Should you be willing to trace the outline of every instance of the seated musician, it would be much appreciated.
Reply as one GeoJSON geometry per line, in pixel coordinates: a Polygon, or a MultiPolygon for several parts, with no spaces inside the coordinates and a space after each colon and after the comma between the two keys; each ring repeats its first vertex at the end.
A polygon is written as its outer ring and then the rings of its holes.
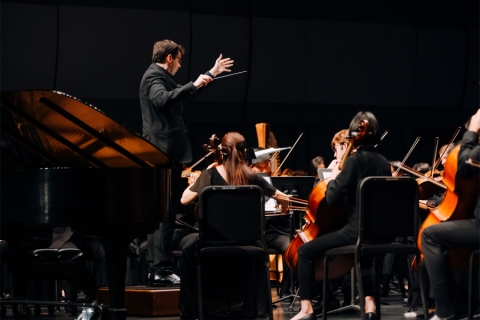
{"type": "Polygon", "coordinates": [[[308,173],[310,176],[314,176],[316,179],[314,183],[315,186],[319,181],[318,169],[321,168],[326,168],[324,158],[320,156],[317,156],[310,161],[308,169],[308,173]]]}
{"type": "MultiPolygon", "coordinates": [[[[378,122],[373,114],[369,112],[360,112],[351,120],[349,133],[357,131],[361,120],[368,120],[370,134],[366,135],[357,151],[347,158],[341,171],[338,164],[333,167],[332,174],[327,186],[326,199],[328,205],[332,205],[345,198],[349,211],[347,215],[347,224],[342,229],[319,237],[300,246],[298,253],[298,263],[299,293],[301,301],[301,311],[291,319],[316,320],[312,303],[315,274],[315,259],[321,257],[327,249],[354,244],[358,237],[358,227],[356,205],[356,196],[357,186],[360,180],[368,176],[386,176],[391,175],[389,162],[373,148],[380,140],[380,132],[378,122]]],[[[365,310],[367,319],[375,319],[375,308],[373,275],[371,271],[372,257],[365,257],[361,260],[365,296],[365,310]]]]}
{"type": "MultiPolygon", "coordinates": [[[[467,219],[447,221],[427,227],[422,234],[424,261],[430,282],[430,297],[435,300],[435,315],[432,319],[436,320],[443,319],[454,319],[456,316],[456,311],[453,304],[454,299],[453,294],[454,290],[451,279],[451,273],[447,250],[449,248],[479,248],[480,222],[480,194],[477,190],[477,198],[476,207],[472,213],[474,217],[473,219],[467,219]]],[[[479,169],[465,162],[472,157],[478,161],[480,156],[479,133],[480,135],[480,108],[477,113],[473,115],[469,123],[466,124],[467,131],[464,133],[458,157],[457,179],[460,178],[470,181],[474,181],[478,189],[478,181],[473,180],[479,173],[479,169]]]]}
{"type": "MultiPolygon", "coordinates": [[[[282,253],[283,254],[290,243],[290,232],[289,219],[285,217],[271,217],[266,220],[265,231],[265,238],[268,247],[282,253]]],[[[267,154],[251,160],[251,164],[249,167],[252,171],[252,172],[265,174],[269,176],[272,174],[270,165],[272,154],[267,154]]],[[[280,297],[288,293],[291,273],[284,260],[283,262],[284,272],[280,292],[280,297]]],[[[262,150],[264,148],[254,148],[255,152],[262,150]]]]}
{"type": "MultiPolygon", "coordinates": [[[[274,198],[281,204],[280,209],[282,213],[288,212],[288,206],[287,195],[274,188],[262,177],[251,172],[247,165],[245,157],[245,140],[243,136],[236,132],[229,132],[222,138],[220,154],[223,156],[223,164],[216,167],[203,171],[194,184],[185,190],[181,199],[182,204],[186,205],[191,203],[197,199],[199,194],[205,187],[213,185],[257,185],[261,187],[265,195],[274,198]]],[[[183,249],[180,265],[180,276],[182,280],[180,286],[179,307],[181,311],[181,319],[193,319],[197,318],[197,306],[195,302],[196,268],[196,254],[198,242],[198,236],[183,249]]],[[[258,267],[258,274],[262,274],[265,269],[262,261],[258,267]]],[[[259,288],[258,298],[265,295],[266,288],[259,288]]]]}
{"type": "MultiPolygon", "coordinates": [[[[271,169],[271,158],[272,154],[266,154],[255,158],[251,160],[251,163],[249,167],[254,173],[263,173],[268,175],[269,176],[272,174],[271,169]]],[[[254,152],[261,151],[259,150],[264,150],[264,148],[254,148],[254,152]]]]}
{"type": "Polygon", "coordinates": [[[334,158],[327,168],[329,169],[333,169],[341,160],[345,152],[348,145],[348,140],[347,138],[349,134],[348,129],[343,129],[335,134],[332,140],[331,145],[332,148],[334,152],[334,158]]]}
{"type": "Polygon", "coordinates": [[[427,163],[421,162],[415,164],[413,164],[415,165],[411,168],[416,171],[424,174],[431,170],[431,166],[427,163]]]}

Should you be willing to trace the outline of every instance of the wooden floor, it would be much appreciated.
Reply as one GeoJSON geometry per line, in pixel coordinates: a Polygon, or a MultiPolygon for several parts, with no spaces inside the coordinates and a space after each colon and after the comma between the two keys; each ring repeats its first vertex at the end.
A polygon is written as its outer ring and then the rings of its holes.
{"type": "MultiPolygon", "coordinates": [[[[408,311],[408,308],[403,306],[403,300],[401,294],[390,290],[390,297],[382,298],[382,302],[385,303],[381,308],[382,314],[382,320],[396,320],[405,318],[404,314],[408,311]]],[[[282,302],[277,304],[273,312],[274,319],[279,320],[287,320],[294,316],[298,312],[300,305],[298,301],[295,301],[292,306],[293,311],[290,308],[290,302],[282,302]]],[[[46,308],[42,308],[42,314],[37,318],[33,314],[29,318],[37,319],[58,319],[75,319],[77,318],[62,311],[59,312],[54,315],[48,315],[46,308]]],[[[343,320],[356,319],[360,319],[360,313],[353,310],[328,315],[329,319],[343,320]]],[[[181,319],[177,316],[163,317],[137,317],[129,316],[127,320],[176,320],[181,319]]],[[[15,319],[12,314],[11,309],[8,305],[7,308],[7,315],[3,319],[15,319]]],[[[277,298],[276,289],[272,288],[272,296],[274,302],[277,298]]],[[[338,300],[342,300],[341,294],[337,295],[338,300]]],[[[420,308],[419,313],[420,315],[422,313],[420,308]]]]}

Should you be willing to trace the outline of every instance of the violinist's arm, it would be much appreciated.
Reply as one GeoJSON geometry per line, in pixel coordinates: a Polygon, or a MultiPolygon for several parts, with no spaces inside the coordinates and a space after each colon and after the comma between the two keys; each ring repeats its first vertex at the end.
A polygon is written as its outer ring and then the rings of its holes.
{"type": "Polygon", "coordinates": [[[289,206],[288,195],[284,194],[285,193],[278,191],[280,190],[276,190],[275,194],[271,197],[274,198],[280,205],[280,209],[281,213],[287,213],[289,209],[289,206]]]}
{"type": "Polygon", "coordinates": [[[187,205],[193,202],[197,199],[198,195],[203,189],[204,188],[209,185],[210,177],[210,176],[207,171],[204,170],[199,176],[193,184],[187,187],[184,191],[181,200],[182,205],[187,205]]]}
{"type": "Polygon", "coordinates": [[[478,148],[480,128],[480,108],[472,117],[467,131],[464,133],[460,149],[458,156],[458,163],[457,176],[464,178],[468,178],[472,176],[478,172],[479,169],[465,163],[465,161],[469,159],[472,152],[475,148],[478,148]]]}
{"type": "Polygon", "coordinates": [[[184,192],[181,199],[181,203],[184,205],[187,205],[193,202],[198,197],[198,193],[190,190],[190,187],[187,187],[184,192]]]}

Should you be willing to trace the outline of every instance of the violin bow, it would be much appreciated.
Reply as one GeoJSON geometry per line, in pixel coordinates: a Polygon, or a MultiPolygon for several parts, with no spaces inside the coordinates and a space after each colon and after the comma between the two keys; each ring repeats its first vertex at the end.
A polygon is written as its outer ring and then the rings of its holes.
{"type": "Polygon", "coordinates": [[[388,134],[389,130],[385,130],[385,131],[382,135],[380,139],[381,142],[387,134],[388,134]]]}
{"type": "Polygon", "coordinates": [[[212,154],[213,152],[211,151],[208,153],[199,160],[196,162],[191,166],[182,171],[181,177],[183,178],[187,177],[187,174],[192,171],[192,169],[206,158],[212,154]]]}
{"type": "Polygon", "coordinates": [[[436,185],[444,189],[448,188],[446,186],[446,185],[435,180],[433,178],[427,177],[422,173],[415,170],[403,164],[399,163],[399,167],[405,171],[414,175],[427,181],[430,181],[431,183],[436,185]]]}
{"type": "Polygon", "coordinates": [[[402,166],[403,166],[406,161],[418,143],[421,137],[419,136],[418,136],[411,147],[409,151],[406,155],[402,162],[401,162],[401,166],[399,166],[398,165],[396,172],[395,170],[394,176],[396,176],[401,169],[401,167],[402,166]]]}
{"type": "Polygon", "coordinates": [[[436,161],[436,155],[438,151],[439,137],[435,137],[434,145],[434,149],[432,165],[431,175],[433,178],[433,174],[436,161]]]}
{"type": "Polygon", "coordinates": [[[279,166],[273,175],[273,176],[277,176],[278,173],[280,169],[292,151],[295,147],[298,142],[303,135],[303,131],[299,136],[296,141],[289,151],[287,155],[286,155],[284,159],[279,166]]]}
{"type": "Polygon", "coordinates": [[[434,166],[432,168],[432,174],[435,169],[440,163],[441,160],[449,148],[449,147],[453,142],[457,136],[461,129],[461,126],[457,127],[452,137],[447,145],[447,146],[440,156],[439,156],[435,162],[434,166]]]}
{"type": "MultiPolygon", "coordinates": [[[[385,130],[385,131],[380,138],[380,141],[382,141],[387,134],[388,134],[389,130],[385,130]]],[[[376,147],[380,144],[379,143],[374,146],[375,147],[376,147]]]]}

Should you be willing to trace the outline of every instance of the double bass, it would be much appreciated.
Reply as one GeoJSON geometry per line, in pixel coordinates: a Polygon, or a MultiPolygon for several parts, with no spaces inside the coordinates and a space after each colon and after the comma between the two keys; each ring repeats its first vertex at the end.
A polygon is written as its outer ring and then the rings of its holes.
{"type": "MultiPolygon", "coordinates": [[[[284,255],[286,262],[290,269],[296,270],[298,259],[298,250],[301,245],[316,238],[340,229],[346,224],[346,214],[347,210],[344,202],[331,206],[327,204],[325,196],[327,188],[327,184],[324,179],[314,187],[309,196],[308,205],[304,219],[306,222],[301,231],[297,229],[297,233],[286,250],[284,255]]],[[[329,279],[336,278],[345,274],[353,267],[353,255],[339,255],[329,260],[329,279]]],[[[349,144],[345,152],[339,165],[340,170],[343,167],[347,156],[355,152],[356,148],[360,146],[362,139],[368,131],[368,120],[362,120],[359,124],[358,130],[349,137],[349,144]]],[[[319,280],[323,279],[323,257],[318,257],[315,262],[315,278],[319,280]]]]}

